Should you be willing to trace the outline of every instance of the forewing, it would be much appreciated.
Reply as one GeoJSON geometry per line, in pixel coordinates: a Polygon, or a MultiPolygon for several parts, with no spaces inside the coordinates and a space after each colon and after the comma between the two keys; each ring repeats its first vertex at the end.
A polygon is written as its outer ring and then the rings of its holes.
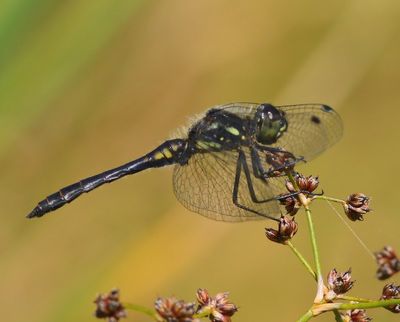
{"type": "MultiPolygon", "coordinates": [[[[302,104],[298,105],[293,105],[275,106],[284,112],[288,124],[288,128],[273,146],[283,148],[298,157],[302,156],[307,161],[313,159],[338,141],[342,137],[343,131],[343,125],[340,116],[331,108],[326,105],[320,104],[302,104]]],[[[258,103],[250,103],[242,102],[240,103],[231,103],[214,107],[224,111],[228,111],[244,118],[254,119],[257,109],[261,105],[258,103]]]]}
{"type": "Polygon", "coordinates": [[[331,108],[325,105],[317,104],[309,104],[305,105],[300,105],[278,106],[285,114],[288,124],[288,128],[273,146],[281,147],[298,157],[302,156],[307,161],[311,160],[334,144],[342,137],[343,131],[343,125],[340,116],[331,108]]]}
{"type": "MultiPolygon", "coordinates": [[[[239,185],[238,196],[238,202],[242,205],[263,214],[263,216],[238,208],[233,202],[232,197],[238,157],[238,152],[225,152],[200,153],[193,155],[189,160],[188,164],[183,166],[179,165],[175,166],[173,178],[174,191],[177,198],[186,208],[209,218],[222,221],[237,222],[279,217],[281,213],[279,203],[275,200],[264,203],[254,203],[251,198],[246,177],[242,169],[239,185]]],[[[283,192],[284,188],[283,178],[271,178],[266,183],[259,179],[254,177],[250,159],[247,152],[247,159],[246,161],[249,166],[251,181],[259,201],[273,198],[278,192],[283,192]]]]}
{"type": "Polygon", "coordinates": [[[260,105],[259,103],[241,102],[237,102],[233,103],[230,103],[222,105],[215,106],[211,109],[218,109],[225,112],[229,112],[243,118],[248,118],[253,119],[257,110],[257,109],[260,105]]]}

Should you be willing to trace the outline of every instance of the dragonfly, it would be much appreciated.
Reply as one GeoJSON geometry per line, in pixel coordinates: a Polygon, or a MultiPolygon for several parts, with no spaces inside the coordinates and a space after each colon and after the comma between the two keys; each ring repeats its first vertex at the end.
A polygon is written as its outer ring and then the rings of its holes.
{"type": "Polygon", "coordinates": [[[282,213],[280,201],[285,190],[286,171],[293,171],[293,166],[302,161],[310,161],[334,144],[342,137],[343,125],[340,117],[334,109],[325,104],[310,104],[277,106],[267,103],[230,103],[210,108],[189,127],[181,137],[167,140],[152,151],[135,160],[115,168],[87,178],[63,188],[42,200],[27,216],[29,218],[40,217],[69,203],[83,194],[128,175],[134,174],[147,169],[174,165],[173,174],[173,187],[175,195],[179,202],[189,210],[215,220],[234,222],[262,219],[278,220],[282,213]]]}

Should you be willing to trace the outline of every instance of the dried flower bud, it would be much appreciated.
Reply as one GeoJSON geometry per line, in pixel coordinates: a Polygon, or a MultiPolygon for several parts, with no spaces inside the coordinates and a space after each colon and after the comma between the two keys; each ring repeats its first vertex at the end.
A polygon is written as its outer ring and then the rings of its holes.
{"type": "Polygon", "coordinates": [[[306,192],[312,193],[318,186],[319,182],[318,177],[314,177],[312,176],[306,177],[301,174],[297,174],[295,177],[295,178],[297,185],[301,191],[306,192]]]}
{"type": "Polygon", "coordinates": [[[194,316],[196,310],[195,303],[187,303],[182,300],[177,300],[174,296],[169,298],[158,298],[155,302],[155,309],[162,321],[173,322],[193,322],[198,320],[193,319],[193,314],[194,316]]]}
{"type": "Polygon", "coordinates": [[[366,311],[362,309],[356,309],[347,311],[346,312],[342,317],[343,321],[346,322],[368,322],[373,320],[366,315],[366,311]]]}
{"type": "Polygon", "coordinates": [[[277,230],[270,228],[266,228],[266,235],[268,239],[274,242],[280,243],[284,244],[284,243],[292,238],[296,233],[298,229],[298,224],[291,218],[283,216],[281,216],[278,228],[278,230],[277,230]]]}
{"type": "Polygon", "coordinates": [[[119,289],[114,289],[107,294],[102,294],[98,295],[94,302],[97,306],[96,310],[94,314],[96,318],[108,318],[108,322],[115,322],[122,318],[126,317],[126,312],[123,306],[119,300],[119,289]]]}
{"type": "Polygon", "coordinates": [[[379,280],[383,280],[388,278],[392,276],[396,273],[400,271],[400,260],[397,256],[394,250],[391,246],[386,246],[379,252],[375,252],[375,257],[378,265],[378,269],[376,275],[379,280]]]}
{"type": "Polygon", "coordinates": [[[287,190],[291,193],[295,193],[296,191],[296,190],[292,182],[288,180],[286,180],[285,185],[287,190]]]}
{"type": "Polygon", "coordinates": [[[292,216],[296,215],[298,211],[301,207],[301,204],[298,199],[293,196],[288,196],[282,195],[282,197],[279,201],[281,205],[285,206],[285,208],[287,212],[287,214],[292,216]]]}
{"type": "Polygon", "coordinates": [[[211,321],[216,322],[230,322],[233,315],[238,310],[236,306],[229,300],[227,292],[219,293],[214,297],[210,296],[207,290],[203,289],[199,289],[197,292],[197,297],[199,304],[199,310],[206,310],[210,311],[209,317],[211,321]]]}
{"type": "Polygon", "coordinates": [[[200,305],[201,306],[207,305],[210,302],[211,298],[208,291],[205,289],[203,289],[199,288],[196,293],[196,295],[198,302],[200,305]]]}
{"type": "Polygon", "coordinates": [[[336,298],[337,295],[343,294],[350,290],[353,287],[354,281],[351,281],[351,269],[350,269],[344,273],[338,273],[336,269],[334,269],[329,272],[327,279],[328,285],[328,291],[325,297],[327,301],[331,301],[336,298]]]}
{"type": "MultiPolygon", "coordinates": [[[[400,286],[396,285],[394,283],[386,285],[383,289],[381,299],[382,300],[396,299],[400,299],[400,286]]],[[[398,305],[392,305],[384,308],[394,313],[400,313],[400,304],[396,304],[398,305]]]]}
{"type": "Polygon", "coordinates": [[[354,193],[356,194],[351,194],[347,199],[344,205],[344,210],[349,219],[353,221],[360,220],[361,222],[364,218],[362,216],[372,210],[369,207],[369,197],[361,193],[354,193]]]}
{"type": "MultiPolygon", "coordinates": [[[[215,299],[215,305],[216,311],[217,311],[224,317],[231,317],[236,311],[237,313],[237,307],[231,302],[230,301],[228,297],[229,293],[225,292],[221,293],[216,294],[215,299]]],[[[221,321],[226,321],[223,319],[221,319],[221,321]]]]}

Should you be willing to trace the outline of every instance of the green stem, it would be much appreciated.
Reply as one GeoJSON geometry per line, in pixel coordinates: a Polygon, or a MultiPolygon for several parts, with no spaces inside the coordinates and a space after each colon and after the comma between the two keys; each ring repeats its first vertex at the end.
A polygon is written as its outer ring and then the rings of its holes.
{"type": "Polygon", "coordinates": [[[346,201],[339,199],[335,198],[322,195],[317,195],[312,198],[314,199],[320,199],[334,202],[342,204],[346,203],[344,202],[346,201]]]}
{"type": "Polygon", "coordinates": [[[123,307],[127,309],[145,314],[155,319],[156,317],[156,313],[154,310],[143,306],[130,303],[122,303],[123,307]]]}
{"type": "Polygon", "coordinates": [[[340,307],[338,309],[344,310],[357,309],[367,309],[374,308],[383,307],[400,304],[400,299],[392,299],[388,300],[380,300],[367,302],[361,303],[341,303],[340,307]]]}
{"type": "MultiPolygon", "coordinates": [[[[300,193],[299,196],[299,200],[302,204],[305,209],[307,217],[308,224],[312,246],[313,255],[316,268],[317,280],[318,285],[317,286],[317,293],[313,303],[318,303],[322,302],[324,294],[324,287],[320,263],[318,248],[316,240],[316,236],[313,222],[312,218],[311,211],[308,206],[309,201],[304,195],[300,193]]],[[[287,176],[298,192],[299,190],[298,186],[291,172],[287,172],[287,176]]]]}
{"type": "Polygon", "coordinates": [[[333,311],[335,318],[336,322],[343,322],[342,316],[340,314],[338,310],[333,310],[333,311]]]}
{"type": "Polygon", "coordinates": [[[393,299],[389,300],[384,300],[372,301],[365,303],[329,303],[317,305],[313,307],[312,311],[315,316],[327,311],[338,310],[344,310],[363,309],[367,309],[383,307],[391,306],[400,304],[400,299],[393,299]]]}
{"type": "Polygon", "coordinates": [[[362,298],[349,296],[339,295],[338,294],[337,298],[349,301],[360,302],[370,302],[373,300],[362,298]]]}
{"type": "Polygon", "coordinates": [[[317,282],[317,276],[316,274],[304,257],[294,246],[291,242],[292,241],[287,241],[286,243],[297,257],[306,268],[308,271],[317,282]]]}
{"type": "Polygon", "coordinates": [[[312,244],[312,248],[316,267],[316,272],[318,277],[322,276],[319,255],[318,248],[316,240],[316,236],[313,222],[312,218],[311,211],[308,207],[306,207],[306,211],[308,224],[310,233],[310,236],[312,244]]]}
{"type": "Polygon", "coordinates": [[[313,316],[313,312],[310,310],[308,311],[301,317],[296,321],[298,322],[305,322],[310,320],[313,316]]]}
{"type": "Polygon", "coordinates": [[[312,211],[306,205],[305,207],[307,218],[309,228],[313,254],[315,263],[317,278],[317,293],[315,298],[314,303],[320,303],[323,299],[324,287],[320,263],[318,248],[316,240],[316,236],[313,222],[311,212],[312,211]]]}

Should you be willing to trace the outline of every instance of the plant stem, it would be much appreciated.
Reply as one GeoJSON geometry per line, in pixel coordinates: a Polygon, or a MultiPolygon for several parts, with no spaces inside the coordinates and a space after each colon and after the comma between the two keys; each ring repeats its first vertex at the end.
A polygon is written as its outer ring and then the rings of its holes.
{"type": "Polygon", "coordinates": [[[338,298],[349,301],[360,302],[370,302],[373,300],[363,298],[348,296],[340,295],[336,298],[338,298]]]}
{"type": "Polygon", "coordinates": [[[333,310],[333,311],[335,318],[336,322],[343,322],[343,320],[338,310],[333,310]]]}
{"type": "Polygon", "coordinates": [[[317,276],[316,274],[304,257],[294,246],[291,242],[292,241],[287,241],[286,243],[297,257],[306,268],[315,280],[317,281],[317,276]]]}
{"type": "Polygon", "coordinates": [[[392,299],[388,300],[380,300],[367,302],[361,303],[341,303],[339,309],[347,309],[345,310],[354,309],[367,309],[374,308],[383,307],[400,304],[400,299],[392,299]]]}
{"type": "MultiPolygon", "coordinates": [[[[319,254],[316,240],[316,236],[313,222],[311,212],[308,205],[309,201],[301,192],[298,196],[300,201],[305,209],[309,228],[314,260],[316,268],[317,280],[317,293],[313,303],[318,303],[322,302],[324,294],[324,287],[320,263],[319,254]]],[[[299,190],[298,186],[291,172],[287,172],[287,176],[298,192],[299,190]]]]}
{"type": "Polygon", "coordinates": [[[345,201],[340,199],[335,198],[322,195],[317,195],[312,198],[314,199],[320,199],[329,201],[338,203],[343,204],[345,203],[345,201]]]}
{"type": "Polygon", "coordinates": [[[306,205],[305,207],[310,234],[311,241],[315,264],[316,268],[317,280],[318,285],[317,286],[317,292],[316,296],[314,300],[314,303],[320,303],[323,299],[324,287],[320,263],[318,248],[316,240],[316,236],[313,222],[311,212],[312,211],[306,205]]]}
{"type": "Polygon", "coordinates": [[[129,303],[122,303],[123,307],[127,309],[145,314],[155,319],[156,317],[156,312],[152,309],[140,305],[129,303]]]}
{"type": "Polygon", "coordinates": [[[313,316],[313,312],[310,310],[306,312],[303,316],[299,318],[297,322],[305,322],[310,320],[313,316]]]}
{"type": "Polygon", "coordinates": [[[315,316],[327,311],[338,310],[342,310],[363,309],[367,309],[383,307],[400,304],[400,299],[392,299],[388,300],[384,300],[372,301],[365,303],[328,303],[316,305],[312,308],[312,312],[314,316],[315,316]]]}

